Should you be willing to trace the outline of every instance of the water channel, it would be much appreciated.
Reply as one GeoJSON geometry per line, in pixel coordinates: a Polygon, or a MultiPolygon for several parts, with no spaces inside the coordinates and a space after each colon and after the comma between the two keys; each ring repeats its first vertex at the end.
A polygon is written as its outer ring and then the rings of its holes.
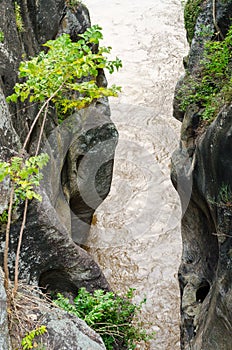
{"type": "Polygon", "coordinates": [[[131,287],[136,288],[135,302],[146,296],[147,302],[143,309],[142,317],[145,323],[151,323],[150,327],[156,332],[156,338],[145,347],[138,345],[138,349],[155,350],[179,350],[179,292],[177,278],[177,272],[181,254],[180,220],[181,214],[179,199],[170,181],[170,155],[178,145],[180,125],[172,116],[172,103],[174,88],[178,78],[183,73],[182,60],[187,51],[183,21],[183,9],[180,0],[145,0],[141,1],[121,0],[84,0],[90,11],[92,24],[98,24],[103,27],[104,44],[114,47],[111,55],[121,57],[124,68],[113,76],[107,76],[109,83],[122,86],[122,92],[119,98],[110,100],[113,121],[116,125],[120,135],[115,158],[114,173],[110,194],[96,212],[94,223],[91,229],[90,251],[103,270],[111,285],[115,291],[124,291],[131,287]]]}

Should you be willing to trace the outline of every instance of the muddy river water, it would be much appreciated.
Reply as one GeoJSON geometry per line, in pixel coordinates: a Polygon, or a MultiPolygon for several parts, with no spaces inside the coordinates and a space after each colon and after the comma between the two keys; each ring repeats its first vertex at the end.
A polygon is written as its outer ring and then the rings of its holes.
{"type": "Polygon", "coordinates": [[[146,295],[147,302],[143,309],[142,317],[145,323],[151,323],[149,327],[156,331],[156,338],[146,347],[138,345],[137,349],[164,350],[179,350],[179,293],[177,279],[177,273],[181,252],[180,222],[181,214],[179,199],[170,181],[170,156],[178,144],[180,125],[172,116],[172,105],[173,93],[176,82],[183,71],[182,58],[188,53],[183,22],[183,9],[180,0],[110,0],[84,0],[90,11],[92,24],[98,24],[103,27],[104,43],[113,47],[112,54],[122,58],[123,68],[120,72],[108,77],[109,84],[116,84],[122,86],[122,92],[118,99],[111,99],[112,119],[116,125],[120,135],[115,158],[114,174],[110,194],[96,212],[96,220],[91,230],[90,251],[100,265],[114,290],[126,291],[130,286],[136,288],[135,300],[140,301],[146,295]]]}

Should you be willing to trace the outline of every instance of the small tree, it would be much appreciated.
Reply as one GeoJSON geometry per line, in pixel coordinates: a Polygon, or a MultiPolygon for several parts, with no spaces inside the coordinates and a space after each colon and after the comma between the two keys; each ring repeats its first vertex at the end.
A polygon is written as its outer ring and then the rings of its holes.
{"type": "Polygon", "coordinates": [[[114,85],[109,88],[98,86],[97,81],[97,77],[100,69],[107,69],[112,74],[116,68],[118,70],[122,65],[121,61],[117,58],[113,61],[108,60],[106,56],[110,53],[111,47],[99,47],[99,41],[103,38],[100,26],[96,25],[87,29],[85,33],[79,35],[80,39],[76,42],[72,42],[68,34],[63,34],[56,39],[49,41],[43,45],[48,49],[47,53],[43,51],[37,56],[30,59],[31,60],[21,62],[19,69],[19,78],[23,78],[24,81],[16,84],[14,88],[14,93],[6,98],[8,102],[16,102],[19,98],[23,103],[26,99],[31,103],[40,103],[39,111],[36,116],[25,139],[22,149],[18,157],[13,157],[7,162],[0,162],[0,183],[7,177],[10,179],[10,188],[11,188],[8,211],[5,217],[7,219],[5,248],[4,255],[5,286],[8,290],[8,280],[9,276],[8,267],[8,261],[9,239],[12,211],[14,203],[18,203],[19,199],[25,201],[23,217],[22,223],[20,231],[15,266],[15,282],[13,295],[17,292],[18,284],[18,269],[20,249],[21,245],[23,232],[26,220],[28,201],[34,198],[41,201],[41,197],[34,190],[39,184],[41,177],[39,170],[48,162],[48,155],[43,154],[39,154],[40,145],[50,102],[55,105],[59,119],[62,121],[66,116],[68,112],[86,107],[94,100],[106,96],[116,96],[121,89],[114,85]],[[27,158],[23,157],[32,132],[37,122],[43,114],[43,120],[37,144],[35,155],[27,158]]]}

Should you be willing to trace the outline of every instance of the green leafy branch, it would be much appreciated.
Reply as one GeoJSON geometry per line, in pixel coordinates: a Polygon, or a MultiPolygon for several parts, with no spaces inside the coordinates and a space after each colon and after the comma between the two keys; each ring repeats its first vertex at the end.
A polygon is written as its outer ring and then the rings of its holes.
{"type": "Polygon", "coordinates": [[[0,182],[4,181],[5,177],[10,177],[11,185],[14,189],[15,196],[16,196],[15,200],[19,203],[19,200],[25,200],[26,198],[30,200],[34,198],[40,201],[42,199],[40,195],[34,191],[34,187],[39,186],[40,180],[42,179],[42,175],[39,170],[44,167],[48,161],[49,157],[47,154],[39,154],[41,155],[31,157],[25,160],[23,157],[12,157],[9,162],[0,162],[0,182]]]}
{"type": "Polygon", "coordinates": [[[97,78],[100,69],[107,69],[111,74],[122,66],[121,60],[117,58],[112,61],[108,60],[107,55],[111,52],[111,47],[98,47],[99,41],[103,38],[100,27],[97,24],[87,29],[85,33],[79,35],[80,39],[76,42],[72,42],[68,34],[63,34],[54,40],[51,40],[43,45],[49,49],[47,53],[43,51],[37,56],[28,61],[21,62],[19,69],[19,77],[27,80],[16,84],[14,88],[15,92],[7,98],[7,101],[17,102],[18,98],[22,101],[29,99],[30,102],[38,102],[42,103],[50,99],[55,106],[58,112],[64,118],[67,112],[75,108],[80,109],[89,105],[93,100],[106,96],[117,96],[121,88],[114,85],[108,88],[98,86],[97,82],[97,78]],[[94,50],[92,46],[97,46],[94,50]]]}
{"type": "Polygon", "coordinates": [[[46,326],[42,325],[43,326],[38,327],[27,334],[25,336],[22,340],[21,343],[23,350],[28,350],[33,349],[38,347],[36,342],[34,342],[35,337],[40,336],[46,333],[47,331],[46,326]]]}

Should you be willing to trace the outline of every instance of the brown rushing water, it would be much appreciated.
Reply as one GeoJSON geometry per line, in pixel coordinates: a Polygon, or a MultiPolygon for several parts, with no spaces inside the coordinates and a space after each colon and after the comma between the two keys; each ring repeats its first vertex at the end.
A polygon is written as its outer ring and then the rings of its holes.
{"type": "MultiPolygon", "coordinates": [[[[119,56],[123,62],[123,69],[113,76],[108,77],[108,81],[122,86],[122,93],[117,100],[111,100],[112,118],[118,129],[120,137],[116,153],[113,181],[111,191],[108,197],[96,212],[96,224],[91,228],[90,252],[102,268],[112,287],[117,291],[124,291],[131,287],[136,288],[136,301],[140,301],[146,294],[147,302],[143,310],[143,318],[145,322],[151,322],[151,328],[156,331],[156,339],[145,348],[152,350],[179,350],[179,293],[177,279],[177,273],[181,252],[180,223],[181,216],[179,199],[170,182],[169,173],[170,156],[178,144],[180,124],[172,118],[172,101],[175,84],[182,72],[182,59],[187,50],[183,25],[183,11],[180,0],[145,0],[141,1],[117,0],[84,0],[89,9],[93,23],[103,26],[104,44],[113,47],[113,55],[119,56]]],[[[136,349],[145,349],[142,345],[136,349]]]]}

